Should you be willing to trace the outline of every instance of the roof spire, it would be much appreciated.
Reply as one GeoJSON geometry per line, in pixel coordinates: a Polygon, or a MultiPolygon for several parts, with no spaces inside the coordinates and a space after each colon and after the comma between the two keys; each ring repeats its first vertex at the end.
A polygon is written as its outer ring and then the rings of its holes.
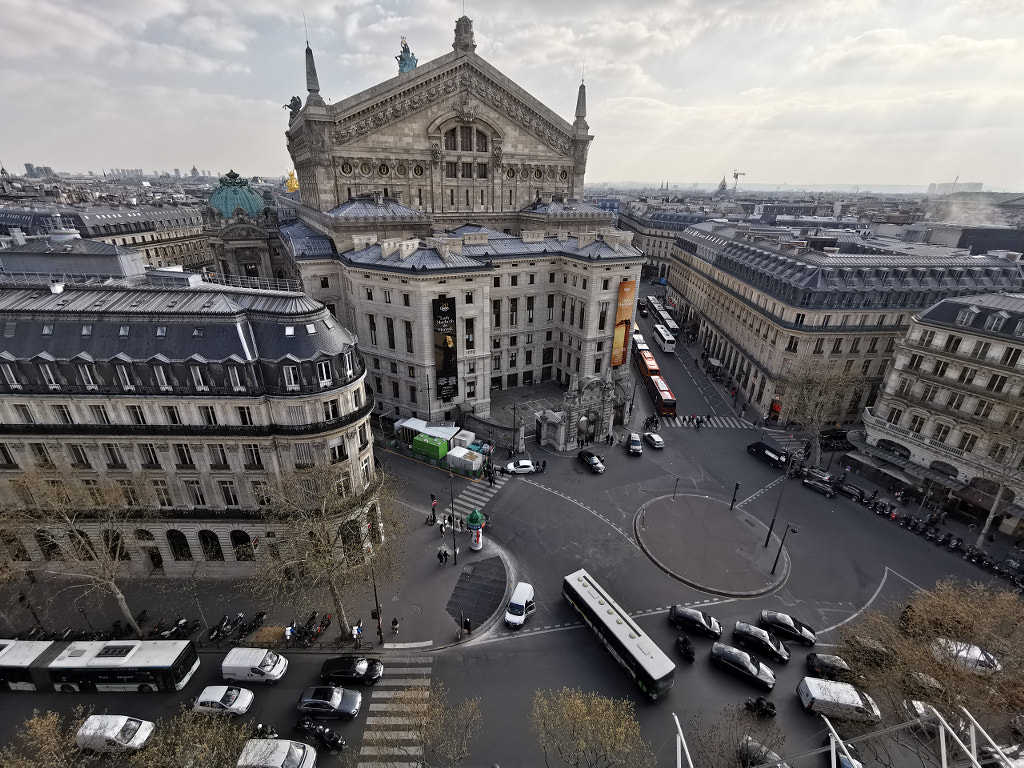
{"type": "Polygon", "coordinates": [[[476,48],[471,19],[464,15],[456,21],[455,36],[453,44],[453,49],[457,51],[468,52],[474,52],[476,48]]]}
{"type": "Polygon", "coordinates": [[[589,130],[589,126],[586,120],[586,90],[583,78],[581,75],[581,82],[579,86],[577,102],[575,114],[576,118],[573,125],[577,133],[587,134],[589,130]]]}
{"type": "Polygon", "coordinates": [[[307,38],[306,43],[305,53],[306,75],[308,95],[306,102],[307,105],[324,105],[324,101],[319,92],[320,89],[313,54],[307,38]]]}

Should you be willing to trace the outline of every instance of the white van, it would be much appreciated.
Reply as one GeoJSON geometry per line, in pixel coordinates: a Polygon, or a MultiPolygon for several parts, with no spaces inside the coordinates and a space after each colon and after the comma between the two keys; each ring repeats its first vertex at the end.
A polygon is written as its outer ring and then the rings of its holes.
{"type": "Polygon", "coordinates": [[[236,764],[238,768],[316,768],[317,751],[314,747],[300,742],[283,739],[248,739],[236,764]]]}
{"type": "Polygon", "coordinates": [[[875,723],[879,723],[881,719],[880,709],[868,694],[847,683],[826,680],[805,676],[798,685],[797,693],[803,707],[806,711],[842,720],[875,723]]]}
{"type": "Polygon", "coordinates": [[[222,677],[227,683],[232,684],[241,681],[249,681],[262,682],[268,685],[274,685],[282,678],[288,667],[287,659],[274,651],[266,649],[254,648],[243,648],[239,647],[231,650],[224,659],[222,663],[222,677]]]}
{"type": "Polygon", "coordinates": [[[525,622],[526,617],[535,611],[534,592],[532,585],[524,582],[518,582],[507,606],[504,620],[508,628],[519,629],[525,622]]]}
{"type": "Polygon", "coordinates": [[[145,746],[152,734],[155,727],[154,723],[122,715],[93,715],[88,717],[78,731],[76,737],[76,743],[79,749],[90,752],[124,752],[137,750],[145,746]]]}

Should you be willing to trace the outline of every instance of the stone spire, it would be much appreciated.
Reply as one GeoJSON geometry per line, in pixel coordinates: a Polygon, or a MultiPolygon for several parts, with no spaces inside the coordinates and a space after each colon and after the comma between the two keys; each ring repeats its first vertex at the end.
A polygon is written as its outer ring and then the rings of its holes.
{"type": "Polygon", "coordinates": [[[585,84],[581,81],[579,88],[575,116],[574,127],[577,133],[586,134],[589,130],[589,126],[585,119],[586,115],[586,93],[585,84]]]}
{"type": "Polygon", "coordinates": [[[465,15],[457,20],[453,45],[453,49],[457,51],[470,52],[474,52],[476,48],[471,20],[465,15]]]}
{"type": "Polygon", "coordinates": [[[306,105],[323,105],[324,101],[318,92],[320,91],[313,53],[307,39],[305,53],[306,75],[308,95],[306,105]]]}

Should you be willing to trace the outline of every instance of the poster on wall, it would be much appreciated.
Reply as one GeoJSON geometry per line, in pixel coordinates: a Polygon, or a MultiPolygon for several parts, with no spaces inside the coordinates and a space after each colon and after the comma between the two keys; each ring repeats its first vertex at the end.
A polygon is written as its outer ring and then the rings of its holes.
{"type": "Polygon", "coordinates": [[[458,383],[455,304],[453,299],[446,298],[432,300],[433,327],[436,379],[436,394],[442,400],[447,401],[453,399],[458,393],[458,383]]]}
{"type": "Polygon", "coordinates": [[[613,339],[613,345],[611,359],[611,366],[615,367],[621,365],[626,361],[627,341],[630,335],[637,285],[636,281],[622,281],[619,286],[619,290],[613,339]]]}

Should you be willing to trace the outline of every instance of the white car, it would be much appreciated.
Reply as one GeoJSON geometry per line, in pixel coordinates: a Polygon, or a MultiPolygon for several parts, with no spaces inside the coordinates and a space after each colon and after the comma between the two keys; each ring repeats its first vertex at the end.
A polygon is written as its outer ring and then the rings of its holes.
{"type": "Polygon", "coordinates": [[[148,742],[155,728],[155,723],[122,715],[105,715],[92,715],[87,718],[76,734],[76,745],[84,752],[131,752],[139,750],[148,742]]]}
{"type": "Polygon", "coordinates": [[[652,432],[646,432],[644,435],[644,439],[653,447],[659,449],[664,448],[665,443],[662,437],[656,433],[652,432]]]}
{"type": "Polygon", "coordinates": [[[1001,671],[1001,664],[992,654],[984,651],[979,647],[969,643],[942,638],[938,638],[932,643],[931,648],[933,654],[937,659],[945,661],[952,661],[977,675],[989,675],[1001,671]]]}
{"type": "Polygon", "coordinates": [[[509,462],[505,468],[507,473],[512,474],[529,474],[537,472],[538,468],[531,460],[518,460],[513,462],[509,462]]]}
{"type": "Polygon", "coordinates": [[[247,689],[236,686],[207,686],[194,701],[193,710],[199,712],[231,715],[235,716],[245,714],[252,705],[254,698],[253,692],[247,689]]]}

